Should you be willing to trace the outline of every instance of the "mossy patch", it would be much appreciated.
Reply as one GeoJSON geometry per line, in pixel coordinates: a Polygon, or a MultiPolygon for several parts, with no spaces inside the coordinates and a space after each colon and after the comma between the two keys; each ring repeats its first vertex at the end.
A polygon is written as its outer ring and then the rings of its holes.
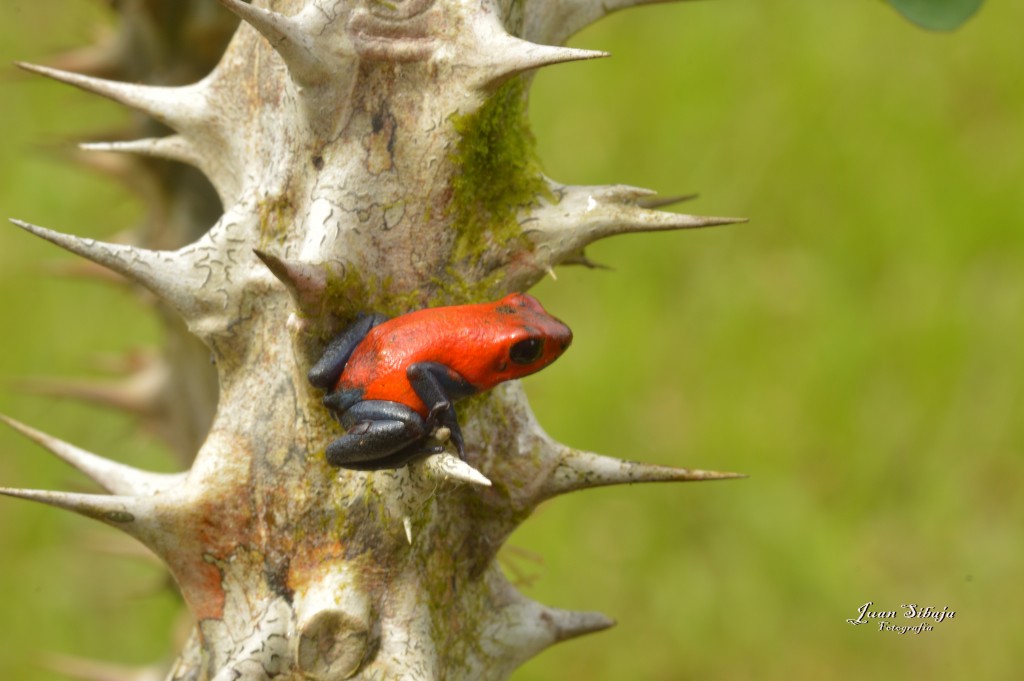
{"type": "Polygon", "coordinates": [[[495,298],[500,290],[500,286],[505,274],[500,270],[495,270],[480,280],[470,281],[452,266],[448,266],[442,276],[434,277],[430,283],[435,287],[428,300],[428,305],[432,307],[461,304],[474,301],[489,300],[495,298]]]}
{"type": "Polygon", "coordinates": [[[550,195],[535,149],[535,139],[529,129],[526,114],[525,83],[517,76],[501,86],[480,109],[470,114],[452,116],[452,123],[459,137],[456,149],[451,158],[454,168],[451,184],[452,198],[449,207],[452,228],[455,232],[455,241],[451,261],[453,265],[466,261],[474,265],[486,251],[511,248],[529,250],[530,244],[523,236],[517,217],[519,211],[533,203],[538,197],[550,195]]]}
{"type": "Polygon", "coordinates": [[[400,293],[396,291],[390,276],[379,279],[372,276],[367,276],[349,263],[340,273],[328,277],[324,298],[324,309],[350,315],[360,312],[371,311],[391,316],[396,316],[423,307],[422,293],[417,290],[400,293]]]}
{"type": "Polygon", "coordinates": [[[283,194],[277,197],[260,202],[257,207],[260,232],[260,248],[264,249],[271,243],[280,243],[287,235],[289,229],[295,220],[296,208],[287,195],[283,194]]]}

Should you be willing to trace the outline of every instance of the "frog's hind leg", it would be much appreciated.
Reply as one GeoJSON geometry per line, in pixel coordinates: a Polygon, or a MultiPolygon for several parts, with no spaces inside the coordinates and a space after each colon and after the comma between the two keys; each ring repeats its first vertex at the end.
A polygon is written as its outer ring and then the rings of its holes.
{"type": "Polygon", "coordinates": [[[349,462],[344,464],[344,468],[352,470],[371,471],[401,468],[416,458],[433,454],[438,454],[444,451],[444,446],[424,446],[420,443],[415,443],[387,457],[366,461],[349,462]]]}
{"type": "Polygon", "coordinates": [[[407,449],[416,449],[427,433],[421,416],[409,407],[396,402],[372,400],[357,403],[343,413],[341,420],[346,429],[346,433],[331,443],[326,450],[327,461],[333,466],[359,470],[375,470],[399,467],[423,449],[404,455],[404,458],[397,455],[407,449]]]}
{"type": "Polygon", "coordinates": [[[340,416],[353,406],[362,401],[363,390],[359,389],[348,389],[329,393],[322,399],[322,404],[327,407],[335,418],[340,421],[340,416]]]}

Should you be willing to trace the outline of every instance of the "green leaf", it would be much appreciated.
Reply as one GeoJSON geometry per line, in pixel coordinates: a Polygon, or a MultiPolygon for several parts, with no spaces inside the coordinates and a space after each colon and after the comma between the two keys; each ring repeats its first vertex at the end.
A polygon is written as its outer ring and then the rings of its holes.
{"type": "Polygon", "coordinates": [[[979,9],[984,0],[887,0],[892,6],[909,20],[926,29],[940,31],[950,31],[959,27],[979,9]]]}

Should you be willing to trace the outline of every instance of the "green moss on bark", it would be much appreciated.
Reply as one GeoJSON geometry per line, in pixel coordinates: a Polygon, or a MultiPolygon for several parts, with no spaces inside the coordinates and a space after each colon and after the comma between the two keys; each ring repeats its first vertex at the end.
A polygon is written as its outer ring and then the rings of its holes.
{"type": "Polygon", "coordinates": [[[460,138],[452,158],[455,170],[451,184],[452,198],[450,205],[451,225],[456,234],[451,263],[476,264],[485,252],[492,252],[514,247],[520,250],[530,247],[517,220],[519,211],[533,204],[538,197],[549,194],[535,149],[535,140],[529,128],[526,115],[525,83],[517,76],[501,86],[480,109],[470,114],[452,117],[452,123],[460,138]]]}

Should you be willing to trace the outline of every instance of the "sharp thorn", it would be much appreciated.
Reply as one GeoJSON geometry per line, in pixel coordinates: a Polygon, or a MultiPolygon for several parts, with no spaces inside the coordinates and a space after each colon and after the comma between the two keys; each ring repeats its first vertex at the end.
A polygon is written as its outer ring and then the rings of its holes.
{"type": "MultiPolygon", "coordinates": [[[[749,218],[741,217],[730,217],[700,216],[686,215],[685,224],[683,228],[698,228],[720,226],[749,223],[749,218]]],[[[663,213],[666,215],[683,215],[672,213],[663,213]]]]}
{"type": "Polygon", "coordinates": [[[574,491],[612,485],[640,483],[706,481],[746,478],[744,474],[672,467],[625,460],[566,448],[562,454],[556,467],[540,492],[540,498],[544,499],[574,491]]]}
{"type": "Polygon", "coordinates": [[[23,436],[36,443],[90,478],[111,494],[130,496],[147,496],[170,488],[180,483],[183,474],[161,474],[144,471],[102,457],[30,427],[5,415],[0,415],[0,420],[23,436]]]}
{"type": "Polygon", "coordinates": [[[527,41],[519,41],[521,46],[522,66],[521,71],[551,65],[576,61],[583,61],[611,57],[610,53],[602,51],[534,44],[527,41]]]}
{"type": "Polygon", "coordinates": [[[134,535],[138,529],[136,526],[142,512],[135,497],[62,492],[42,490],[10,488],[0,488],[0,495],[30,500],[77,513],[86,517],[98,520],[134,535]]]}
{"type": "Polygon", "coordinates": [[[218,0],[222,5],[263,36],[285,63],[291,76],[296,82],[311,85],[326,81],[336,75],[328,65],[331,61],[321,59],[314,47],[313,36],[305,30],[297,19],[238,0],[218,0]]]}
{"type": "Polygon", "coordinates": [[[706,216],[700,216],[658,211],[651,211],[635,207],[636,214],[632,215],[627,214],[617,217],[611,216],[606,220],[595,225],[588,240],[592,241],[622,234],[698,229],[749,222],[747,218],[706,216]]]}
{"type": "Polygon", "coordinates": [[[530,656],[554,644],[583,635],[603,630],[614,626],[615,622],[601,613],[562,610],[550,607],[528,599],[506,583],[495,587],[505,592],[505,597],[510,601],[496,613],[502,622],[515,623],[503,632],[514,637],[520,653],[530,656]]]}
{"type": "Polygon", "coordinates": [[[323,294],[327,287],[328,273],[326,267],[308,263],[288,262],[272,254],[253,248],[254,253],[278,280],[282,282],[291,294],[300,310],[307,313],[312,313],[318,311],[323,301],[323,294]]]}
{"type": "Polygon", "coordinates": [[[654,198],[657,194],[654,190],[622,184],[608,185],[569,187],[569,191],[578,195],[586,195],[588,200],[588,209],[596,201],[609,204],[626,204],[639,205],[642,201],[654,198]]]}
{"type": "Polygon", "coordinates": [[[243,21],[251,26],[267,39],[276,50],[277,44],[288,41],[294,41],[298,33],[293,21],[284,15],[238,0],[217,0],[221,5],[230,11],[243,21]]]}
{"type": "Polygon", "coordinates": [[[402,521],[404,529],[407,542],[410,546],[413,544],[412,523],[411,517],[407,516],[403,516],[402,521]]]}
{"type": "Polygon", "coordinates": [[[87,153],[76,147],[66,151],[66,158],[95,172],[101,173],[120,182],[128,189],[136,194],[147,204],[155,203],[163,198],[163,190],[158,188],[156,180],[149,168],[137,157],[122,155],[87,153]]]}
{"type": "Polygon", "coordinates": [[[198,167],[201,163],[201,159],[187,140],[179,135],[172,135],[162,138],[149,138],[126,141],[79,143],[79,148],[84,151],[114,153],[124,153],[182,162],[198,167]]]}
{"type": "Polygon", "coordinates": [[[657,209],[697,199],[700,195],[696,193],[690,194],[676,195],[661,197],[657,196],[641,198],[636,201],[637,205],[646,209],[657,209]]]}
{"type": "Polygon", "coordinates": [[[555,638],[555,642],[559,642],[607,629],[615,626],[615,621],[603,614],[598,612],[572,611],[547,608],[545,620],[552,627],[555,638]]]}
{"type": "Polygon", "coordinates": [[[62,82],[99,95],[143,112],[174,129],[179,129],[202,118],[199,110],[184,92],[190,88],[149,86],[101,79],[39,65],[22,62],[14,62],[20,68],[62,82]]]}
{"type": "Polygon", "coordinates": [[[195,271],[187,259],[175,258],[173,253],[167,253],[118,244],[113,244],[54,231],[12,218],[13,224],[64,249],[102,265],[142,285],[187,316],[184,311],[198,302],[194,290],[198,290],[200,282],[188,281],[204,275],[195,271]]]}
{"type": "Polygon", "coordinates": [[[561,63],[602,58],[610,56],[607,52],[538,44],[517,38],[506,33],[502,33],[495,36],[491,36],[486,45],[487,63],[481,65],[485,72],[484,83],[490,87],[499,85],[512,76],[542,67],[561,63]]]}
{"type": "Polygon", "coordinates": [[[423,463],[424,469],[435,477],[454,480],[465,483],[487,487],[492,486],[492,482],[485,476],[467,463],[447,452],[444,452],[427,457],[423,463]]]}

